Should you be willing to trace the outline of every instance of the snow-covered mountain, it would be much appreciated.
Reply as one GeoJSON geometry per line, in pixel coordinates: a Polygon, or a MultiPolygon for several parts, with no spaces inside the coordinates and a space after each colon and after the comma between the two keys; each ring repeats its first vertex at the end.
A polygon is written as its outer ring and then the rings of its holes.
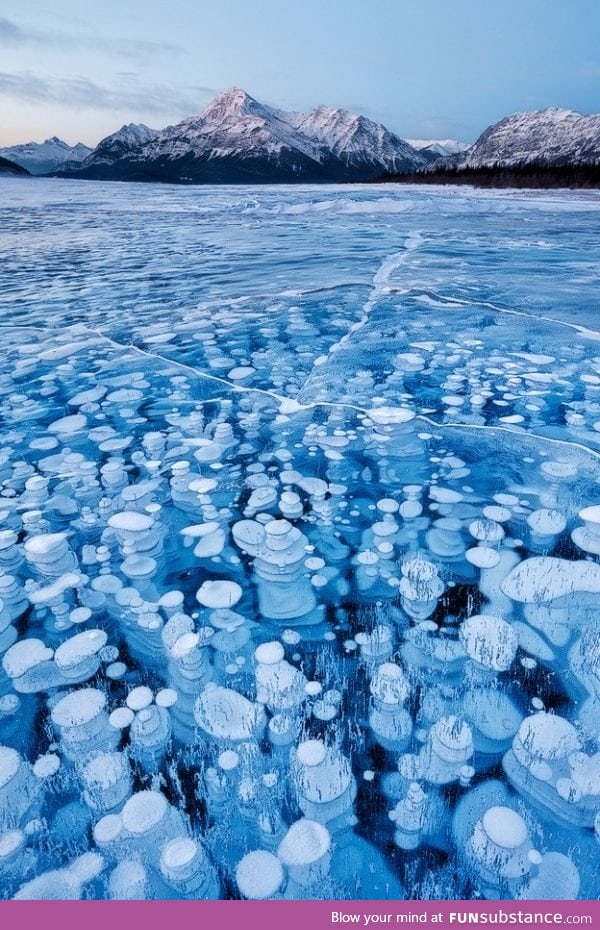
{"type": "Polygon", "coordinates": [[[91,153],[92,149],[81,143],[72,146],[55,136],[41,143],[31,142],[8,147],[0,148],[0,156],[8,159],[25,168],[34,175],[46,174],[59,169],[68,163],[79,164],[91,153]]]}
{"type": "Polygon", "coordinates": [[[86,169],[104,165],[111,165],[120,159],[127,156],[133,151],[156,137],[159,131],[150,128],[143,124],[124,124],[118,131],[103,138],[94,149],[89,151],[87,157],[81,162],[81,169],[86,169]]]}
{"type": "MultiPolygon", "coordinates": [[[[471,147],[463,154],[444,161],[444,167],[475,168],[499,166],[505,168],[529,165],[551,166],[600,164],[600,114],[588,116],[567,109],[549,108],[543,110],[513,114],[488,127],[471,147]]],[[[434,167],[440,167],[440,161],[434,167]]]]}
{"type": "MultiPolygon", "coordinates": [[[[414,168],[419,160],[416,156],[415,150],[404,140],[390,132],[381,124],[376,123],[365,117],[345,110],[323,106],[319,106],[300,119],[296,126],[297,131],[318,143],[322,147],[323,157],[333,157],[340,160],[350,169],[366,167],[369,171],[375,165],[382,172],[397,172],[414,168]]],[[[298,118],[298,114],[289,114],[290,119],[298,118]]]]}
{"type": "Polygon", "coordinates": [[[407,139],[406,142],[430,161],[434,161],[441,157],[446,157],[460,154],[466,151],[470,148],[470,144],[465,143],[450,139],[438,140],[407,139]]]}
{"type": "Polygon", "coordinates": [[[214,98],[202,112],[157,132],[143,128],[152,136],[126,141],[125,147],[108,142],[132,127],[126,127],[100,144],[77,170],[69,170],[69,176],[193,182],[239,182],[355,180],[372,178],[387,172],[413,170],[426,164],[428,160],[381,125],[345,110],[319,107],[309,113],[289,113],[261,103],[239,88],[232,88],[214,98]]]}
{"type": "Polygon", "coordinates": [[[21,175],[26,176],[31,173],[25,168],[10,160],[0,156],[0,175],[21,175]]]}

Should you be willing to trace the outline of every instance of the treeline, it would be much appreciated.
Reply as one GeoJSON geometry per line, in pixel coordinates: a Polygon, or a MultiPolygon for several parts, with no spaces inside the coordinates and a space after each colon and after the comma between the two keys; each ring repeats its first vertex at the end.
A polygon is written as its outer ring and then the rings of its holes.
{"type": "Polygon", "coordinates": [[[386,174],[375,179],[374,183],[399,182],[417,184],[464,184],[482,187],[499,188],[509,187],[542,189],[549,188],[591,189],[600,187],[600,164],[592,165],[570,165],[548,166],[529,164],[507,168],[497,165],[489,167],[454,167],[439,169],[432,168],[409,173],[386,174]]]}

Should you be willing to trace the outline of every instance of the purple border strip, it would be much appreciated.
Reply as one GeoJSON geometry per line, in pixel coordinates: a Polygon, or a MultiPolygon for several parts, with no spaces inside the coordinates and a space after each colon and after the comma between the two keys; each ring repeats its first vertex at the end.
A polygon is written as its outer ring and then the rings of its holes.
{"type": "Polygon", "coordinates": [[[441,926],[450,930],[466,925],[490,926],[571,926],[600,928],[600,901],[267,901],[263,902],[243,901],[36,901],[32,902],[0,902],[0,926],[17,930],[39,930],[60,925],[61,930],[108,930],[115,930],[143,923],[143,930],[164,930],[170,920],[184,923],[192,930],[196,927],[224,930],[283,930],[319,930],[323,928],[360,927],[364,928],[420,926],[432,927],[441,926]]]}

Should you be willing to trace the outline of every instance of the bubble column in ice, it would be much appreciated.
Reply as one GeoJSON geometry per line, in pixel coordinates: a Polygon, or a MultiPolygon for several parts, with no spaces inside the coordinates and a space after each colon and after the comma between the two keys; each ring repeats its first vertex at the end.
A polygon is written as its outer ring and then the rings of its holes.
{"type": "Polygon", "coordinates": [[[576,479],[578,468],[575,463],[550,460],[542,462],[540,466],[541,475],[544,482],[540,494],[540,502],[543,507],[562,510],[570,516],[572,505],[572,488],[576,479]]]}
{"type": "Polygon", "coordinates": [[[11,529],[7,529],[0,531],[0,571],[7,574],[12,575],[17,573],[22,565],[24,558],[22,551],[18,544],[18,533],[11,529]]]}
{"type": "Polygon", "coordinates": [[[37,582],[30,578],[25,583],[25,589],[28,597],[35,610],[36,618],[43,619],[47,642],[54,644],[61,642],[63,634],[74,626],[70,616],[74,598],[71,592],[76,590],[78,594],[88,579],[78,572],[68,572],[49,582],[37,582]]]}
{"type": "Polygon", "coordinates": [[[94,828],[95,841],[105,856],[116,862],[131,859],[140,860],[153,878],[152,883],[160,896],[167,898],[171,896],[165,885],[161,869],[161,859],[165,849],[171,841],[189,839],[189,825],[183,814],[169,802],[162,793],[151,790],[143,790],[135,793],[128,799],[119,813],[106,815],[97,822],[94,828]]]}
{"type": "Polygon", "coordinates": [[[405,797],[389,813],[389,817],[395,825],[394,841],[399,848],[407,850],[413,850],[419,847],[422,841],[422,833],[426,812],[427,796],[423,790],[417,782],[410,782],[405,797]]]}
{"type": "Polygon", "coordinates": [[[398,539],[399,525],[393,517],[400,507],[396,501],[382,498],[377,505],[382,519],[378,520],[368,529],[363,532],[360,550],[352,561],[356,566],[356,580],[359,591],[365,596],[374,597],[392,597],[394,593],[390,584],[395,569],[394,558],[394,546],[398,539]]]}
{"type": "Polygon", "coordinates": [[[476,541],[476,545],[466,551],[466,560],[479,571],[479,590],[487,598],[486,613],[499,616],[509,616],[513,610],[513,603],[503,592],[502,583],[511,570],[518,564],[520,557],[517,551],[509,547],[503,523],[511,519],[514,513],[504,506],[489,506],[484,508],[482,517],[469,523],[469,531],[476,541]],[[485,516],[490,512],[500,520],[485,516]]]}
{"type": "Polygon", "coordinates": [[[398,752],[404,749],[412,732],[412,720],[404,705],[409,695],[409,686],[403,671],[397,664],[385,662],[375,669],[370,679],[370,690],[372,697],[372,705],[369,715],[369,724],[378,742],[386,749],[398,752]]]}
{"type": "Polygon", "coordinates": [[[522,816],[509,806],[494,806],[487,809],[481,818],[476,824],[467,844],[466,854],[476,873],[480,891],[487,898],[497,899],[508,892],[513,897],[524,877],[531,871],[533,864],[542,858],[533,848],[526,823],[522,816]]]}
{"type": "Polygon", "coordinates": [[[103,487],[112,497],[116,498],[117,493],[128,485],[128,477],[121,459],[112,458],[100,468],[100,479],[103,487]]]}
{"type": "Polygon", "coordinates": [[[324,899],[331,895],[328,879],[331,862],[331,837],[329,831],[323,822],[306,817],[293,822],[277,849],[277,856],[287,872],[288,880],[285,890],[284,897],[289,900],[316,899],[324,899]]]}
{"type": "Polygon", "coordinates": [[[11,622],[13,622],[23,615],[29,606],[28,600],[19,582],[15,576],[8,574],[0,573],[0,597],[3,601],[4,609],[11,618],[11,622]]]}
{"type": "Polygon", "coordinates": [[[518,642],[517,634],[509,623],[499,618],[487,615],[473,615],[462,622],[459,632],[460,639],[470,660],[465,676],[468,688],[461,696],[464,715],[472,728],[475,748],[478,752],[492,754],[504,752],[509,746],[522,720],[521,712],[502,686],[498,676],[509,671],[517,654],[518,642]]]}
{"type": "Polygon", "coordinates": [[[120,734],[109,722],[106,707],[107,700],[104,693],[94,688],[85,688],[70,692],[55,703],[51,711],[51,719],[58,732],[61,748],[67,759],[79,763],[86,757],[99,750],[115,750],[119,742],[120,734]]]}
{"type": "Polygon", "coordinates": [[[160,704],[154,702],[154,696],[149,688],[145,686],[138,686],[130,691],[127,697],[127,707],[134,715],[129,727],[130,744],[132,756],[141,767],[144,772],[150,774],[160,770],[163,765],[169,742],[171,738],[171,722],[169,710],[160,704]]]}
{"type": "MultiPolygon", "coordinates": [[[[441,516],[433,521],[432,528],[426,532],[425,537],[427,545],[431,558],[446,566],[456,575],[467,580],[470,573],[466,573],[464,564],[465,550],[465,544],[462,534],[462,521],[452,516],[441,516]]],[[[432,492],[436,489],[432,488],[432,492]]]]}
{"type": "Polygon", "coordinates": [[[41,639],[33,638],[17,640],[5,653],[2,659],[2,666],[5,673],[11,680],[11,685],[16,692],[23,694],[29,694],[52,689],[63,682],[57,667],[53,660],[54,652],[41,639]]]}
{"type": "Polygon", "coordinates": [[[213,676],[213,671],[206,643],[211,641],[206,635],[209,631],[203,627],[199,632],[195,632],[193,621],[184,614],[174,614],[166,624],[163,631],[163,638],[169,659],[167,670],[168,685],[177,693],[177,701],[171,711],[174,737],[185,744],[192,741],[196,727],[194,715],[194,707],[196,699],[213,676]]]}
{"type": "Polygon", "coordinates": [[[492,679],[495,673],[507,671],[511,666],[517,653],[518,643],[518,638],[511,625],[506,621],[490,615],[472,615],[462,622],[460,629],[460,636],[466,653],[473,664],[474,671],[479,673],[480,680],[487,683],[492,679]]]}
{"type": "Polygon", "coordinates": [[[177,508],[187,513],[195,513],[197,510],[197,492],[190,487],[199,476],[197,471],[191,469],[190,463],[187,460],[183,459],[175,462],[171,467],[172,476],[170,480],[170,490],[172,503],[177,508]]]}
{"type": "Polygon", "coordinates": [[[254,557],[254,573],[256,578],[260,614],[269,619],[282,620],[300,625],[320,623],[322,619],[322,609],[317,607],[315,594],[309,580],[304,577],[305,547],[309,542],[302,532],[284,519],[271,521],[264,526],[257,522],[246,520],[235,523],[232,531],[235,542],[241,550],[254,557]]]}
{"type": "Polygon", "coordinates": [[[161,669],[164,662],[164,649],[161,635],[164,625],[164,620],[158,610],[158,601],[147,601],[140,594],[137,587],[122,587],[116,592],[115,597],[116,602],[121,608],[120,618],[122,631],[132,656],[142,667],[161,669]]]}
{"type": "Polygon", "coordinates": [[[150,897],[150,884],[147,870],[141,863],[134,860],[127,860],[117,864],[110,874],[107,887],[108,897],[112,900],[145,900],[150,897]]]}
{"type": "Polygon", "coordinates": [[[439,719],[431,728],[424,746],[419,757],[419,765],[424,779],[436,785],[445,785],[460,779],[465,766],[468,766],[474,751],[472,730],[465,721],[454,715],[450,715],[439,719]]]}
{"type": "Polygon", "coordinates": [[[529,531],[528,548],[530,552],[546,554],[553,549],[560,535],[565,529],[567,522],[566,516],[560,509],[540,508],[531,513],[527,519],[529,531]]]}
{"type": "Polygon", "coordinates": [[[72,571],[77,567],[77,560],[75,554],[70,550],[65,533],[52,533],[31,537],[26,540],[24,547],[25,556],[34,573],[40,576],[57,577],[67,572],[72,571]]]}
{"type": "Polygon", "coordinates": [[[430,561],[420,558],[411,558],[402,563],[401,569],[402,577],[399,586],[402,608],[413,620],[421,621],[427,619],[436,610],[439,598],[443,593],[445,586],[439,576],[437,567],[430,561]]]}
{"type": "Polygon", "coordinates": [[[50,522],[44,518],[41,510],[31,510],[22,514],[22,526],[25,538],[29,538],[49,532],[50,528],[50,522]]]}
{"type": "Polygon", "coordinates": [[[255,651],[255,675],[257,700],[268,708],[273,714],[284,713],[294,715],[301,711],[302,705],[305,698],[305,687],[307,680],[303,673],[286,661],[284,657],[285,653],[282,644],[276,641],[271,641],[260,645],[255,651]]]}
{"type": "Polygon", "coordinates": [[[370,410],[368,416],[373,425],[371,436],[366,440],[368,453],[376,459],[381,484],[385,487],[394,487],[420,483],[424,477],[426,465],[424,441],[418,436],[418,425],[413,411],[403,407],[378,407],[370,410]]]}
{"type": "Polygon", "coordinates": [[[96,629],[90,629],[68,638],[57,648],[54,654],[54,660],[64,684],[74,684],[89,680],[94,676],[100,667],[101,661],[100,654],[107,642],[107,635],[104,631],[96,629]]]}
{"type": "Polygon", "coordinates": [[[590,755],[584,751],[581,737],[573,725],[563,717],[542,711],[526,718],[521,725],[514,739],[512,747],[504,756],[503,767],[509,780],[534,808],[551,817],[553,821],[557,818],[569,825],[591,827],[600,809],[600,751],[590,755]]]}
{"type": "Polygon", "coordinates": [[[387,625],[381,623],[374,626],[371,632],[359,631],[355,637],[355,642],[359,645],[361,659],[365,662],[370,669],[389,659],[392,654],[394,646],[393,634],[391,628],[387,625]]]}
{"type": "Polygon", "coordinates": [[[83,796],[86,802],[93,811],[102,814],[106,814],[121,807],[131,793],[133,781],[128,759],[123,753],[100,751],[91,755],[83,764],[80,771],[83,788],[83,796]]]}
{"type": "Polygon", "coordinates": [[[270,851],[259,849],[250,852],[243,856],[236,866],[235,874],[236,884],[241,895],[244,899],[253,900],[282,899],[280,892],[285,880],[285,874],[280,859],[270,851]]]}
{"type": "Polygon", "coordinates": [[[263,706],[250,700],[235,690],[223,687],[213,682],[208,682],[195,703],[194,714],[197,724],[209,738],[222,748],[234,748],[240,743],[255,743],[261,736],[267,723],[263,706]]]}
{"type": "Polygon", "coordinates": [[[579,511],[579,519],[583,521],[584,525],[576,527],[571,533],[571,537],[574,543],[582,550],[596,557],[600,556],[600,505],[593,505],[584,508],[579,511]]]}
{"type": "Polygon", "coordinates": [[[155,525],[155,519],[151,514],[141,512],[137,510],[125,510],[111,515],[108,520],[108,528],[103,535],[103,542],[108,543],[112,531],[117,541],[121,555],[125,558],[138,554],[153,558],[159,555],[162,549],[162,543],[160,527],[155,525]]]}
{"type": "Polygon", "coordinates": [[[333,747],[328,747],[319,739],[310,739],[300,743],[294,751],[293,766],[298,804],[306,817],[324,824],[334,822],[351,812],[356,792],[356,784],[349,762],[341,752],[333,747]]]}
{"type": "Polygon", "coordinates": [[[218,879],[214,868],[202,844],[192,837],[178,837],[167,842],[162,850],[160,858],[160,871],[165,882],[176,892],[178,897],[186,899],[199,900],[216,899],[220,897],[218,879]]]}
{"type": "Polygon", "coordinates": [[[0,823],[3,827],[10,828],[18,827],[25,816],[29,814],[37,801],[40,791],[40,784],[35,777],[29,764],[16,750],[8,746],[0,745],[0,823]]]}

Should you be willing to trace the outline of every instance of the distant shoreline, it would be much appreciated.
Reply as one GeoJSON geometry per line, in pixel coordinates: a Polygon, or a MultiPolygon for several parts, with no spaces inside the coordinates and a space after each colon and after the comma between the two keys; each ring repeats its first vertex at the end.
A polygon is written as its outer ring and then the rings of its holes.
{"type": "Polygon", "coordinates": [[[332,186],[348,187],[368,185],[399,184],[417,186],[464,186],[487,189],[558,190],[600,190],[600,166],[590,166],[586,169],[576,168],[516,170],[512,169],[473,169],[451,170],[423,173],[391,174],[369,179],[363,178],[333,180],[285,180],[264,178],[249,180],[199,180],[151,177],[92,177],[58,174],[33,175],[26,171],[0,171],[0,178],[65,181],[110,184],[156,185],[194,188],[229,187],[233,188],[246,187],[313,187],[318,188],[332,186]]]}
{"type": "Polygon", "coordinates": [[[555,189],[559,188],[576,189],[600,189],[600,164],[572,166],[571,165],[557,166],[524,165],[511,168],[505,168],[497,166],[478,168],[455,168],[379,176],[370,183],[380,184],[391,183],[402,183],[420,185],[464,185],[491,188],[555,189]]]}

